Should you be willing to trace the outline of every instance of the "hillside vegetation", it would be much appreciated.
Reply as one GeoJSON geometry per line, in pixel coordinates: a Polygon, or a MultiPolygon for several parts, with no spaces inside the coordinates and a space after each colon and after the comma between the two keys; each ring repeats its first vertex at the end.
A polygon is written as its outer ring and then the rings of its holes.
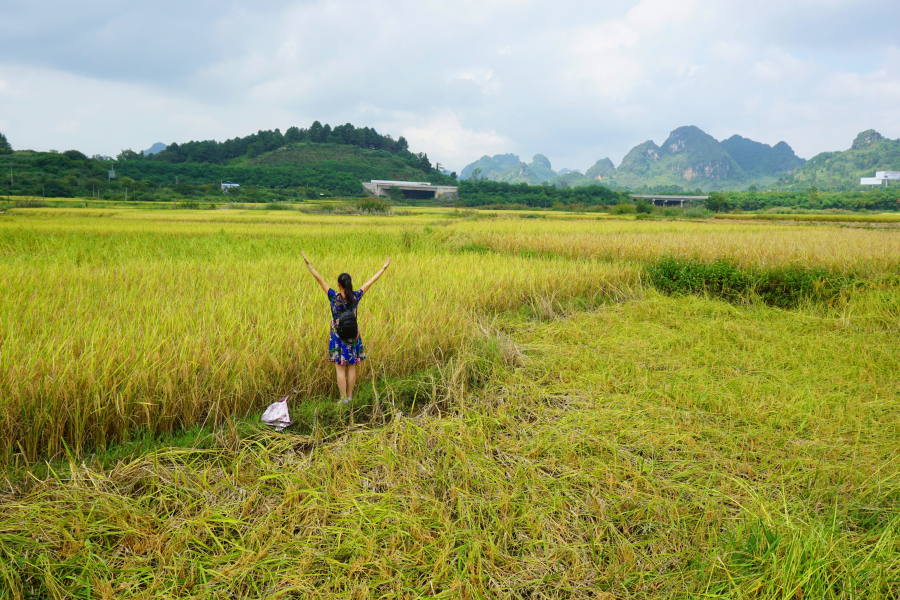
{"type": "Polygon", "coordinates": [[[721,145],[750,178],[776,176],[792,172],[806,161],[797,157],[791,148],[784,142],[779,142],[774,147],[742,137],[737,134],[727,139],[722,141],[721,145]]]}
{"type": "Polygon", "coordinates": [[[814,187],[825,190],[837,190],[858,188],[861,177],[874,177],[876,171],[900,171],[900,139],[889,139],[874,130],[866,130],[857,136],[848,150],[836,152],[826,152],[818,154],[783,180],[785,185],[797,187],[814,187]]]}
{"type": "Polygon", "coordinates": [[[7,161],[13,163],[13,177],[4,190],[11,195],[42,197],[89,197],[124,200],[127,188],[130,199],[146,200],[188,198],[221,197],[220,182],[227,181],[238,183],[242,187],[230,191],[229,198],[248,201],[329,196],[364,196],[361,182],[372,179],[416,180],[451,185],[455,182],[454,175],[443,175],[424,153],[413,154],[402,137],[396,141],[369,128],[356,128],[349,124],[332,129],[317,122],[307,130],[292,127],[283,135],[277,129],[221,142],[211,141],[171,144],[158,153],[145,155],[125,149],[114,162],[107,157],[97,156],[90,158],[75,149],[60,153],[51,152],[13,151],[7,146],[0,167],[7,161]],[[115,169],[116,177],[110,181],[106,173],[115,169]]]}

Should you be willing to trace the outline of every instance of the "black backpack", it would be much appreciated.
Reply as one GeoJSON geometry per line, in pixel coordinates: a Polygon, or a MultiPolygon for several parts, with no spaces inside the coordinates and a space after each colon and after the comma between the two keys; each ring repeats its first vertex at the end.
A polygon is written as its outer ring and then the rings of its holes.
{"type": "Polygon", "coordinates": [[[356,316],[352,308],[348,308],[344,301],[345,310],[339,316],[337,321],[336,330],[339,338],[347,344],[355,340],[359,334],[356,316]]]}

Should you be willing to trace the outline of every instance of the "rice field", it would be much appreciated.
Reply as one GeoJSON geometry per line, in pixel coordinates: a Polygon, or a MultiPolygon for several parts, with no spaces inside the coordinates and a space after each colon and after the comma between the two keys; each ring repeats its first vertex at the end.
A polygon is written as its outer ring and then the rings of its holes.
{"type": "Polygon", "coordinates": [[[900,396],[900,230],[774,223],[645,221],[578,216],[537,219],[516,215],[417,209],[393,216],[314,215],[288,211],[165,211],[15,208],[0,215],[0,409],[0,598],[243,598],[276,597],[331,598],[900,598],[900,396]],[[836,304],[802,304],[794,310],[694,296],[664,296],[649,286],[646,263],[672,254],[765,269],[798,263],[854,275],[860,283],[836,304]],[[333,368],[326,362],[328,305],[299,258],[303,249],[329,283],[346,269],[359,287],[390,255],[393,266],[363,301],[359,314],[368,356],[353,407],[337,410],[333,368]],[[264,406],[293,388],[301,392],[292,411],[315,406],[308,426],[277,435],[256,425],[264,406]],[[102,460],[138,435],[160,440],[136,455],[102,460]],[[413,406],[393,404],[410,384],[425,396],[413,406]]]}
{"type": "Polygon", "coordinates": [[[900,224],[900,213],[870,213],[866,214],[842,212],[844,213],[817,213],[813,214],[793,213],[764,213],[758,214],[728,213],[716,215],[716,219],[733,220],[757,220],[782,221],[830,222],[900,224]]]}
{"type": "Polygon", "coordinates": [[[527,256],[562,256],[572,259],[592,258],[607,262],[644,262],[665,255],[687,256],[707,260],[725,259],[740,265],[759,267],[774,267],[793,264],[821,267],[840,273],[854,273],[867,277],[897,274],[900,263],[900,235],[893,229],[848,228],[804,225],[797,226],[763,223],[700,221],[663,221],[607,220],[601,221],[555,221],[532,225],[513,219],[495,218],[460,224],[442,229],[438,237],[455,248],[481,248],[508,254],[523,254],[527,256]]]}

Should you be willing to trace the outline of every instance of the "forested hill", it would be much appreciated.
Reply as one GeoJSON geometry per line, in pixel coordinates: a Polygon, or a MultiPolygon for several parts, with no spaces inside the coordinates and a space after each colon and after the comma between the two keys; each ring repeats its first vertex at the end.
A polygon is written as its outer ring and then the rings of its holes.
{"type": "MultiPolygon", "coordinates": [[[[180,144],[172,143],[159,152],[145,156],[131,150],[125,150],[118,156],[120,160],[145,160],[157,162],[184,163],[188,162],[218,164],[224,164],[233,159],[244,157],[254,158],[264,153],[273,151],[288,145],[302,142],[322,144],[348,145],[371,150],[379,150],[403,157],[412,154],[404,137],[393,140],[391,136],[379,134],[376,130],[368,127],[358,128],[349,123],[335,127],[315,121],[308,129],[291,126],[283,135],[279,129],[271,130],[262,130],[244,137],[237,137],[220,142],[214,140],[200,141],[192,141],[180,144]]],[[[421,155],[414,155],[419,160],[421,155]]]]}
{"type": "Polygon", "coordinates": [[[784,141],[777,143],[774,147],[736,135],[722,141],[721,145],[749,177],[779,176],[793,172],[796,168],[805,163],[804,159],[797,157],[792,148],[784,141]]]}
{"type": "Polygon", "coordinates": [[[849,150],[819,153],[783,180],[786,185],[802,188],[813,187],[823,190],[847,190],[857,188],[861,177],[874,177],[876,171],[900,171],[900,139],[888,139],[873,129],[869,129],[857,135],[849,150]]]}
{"type": "Polygon", "coordinates": [[[445,175],[422,153],[411,153],[404,138],[393,139],[370,128],[357,128],[349,124],[333,128],[315,122],[309,129],[291,128],[283,135],[278,129],[220,142],[212,141],[173,143],[158,153],[145,155],[129,149],[122,151],[114,162],[108,157],[88,157],[75,149],[62,153],[22,151],[14,152],[0,133],[0,154],[9,153],[15,164],[15,177],[5,191],[11,194],[56,197],[123,197],[126,188],[146,200],[174,195],[181,197],[221,194],[219,185],[223,180],[239,183],[241,187],[230,192],[230,196],[247,200],[271,197],[363,196],[362,182],[374,179],[421,181],[449,185],[455,184],[455,174],[445,175]],[[110,181],[106,171],[115,169],[116,177],[110,181]]]}
{"type": "Polygon", "coordinates": [[[432,165],[425,152],[410,152],[407,140],[401,136],[396,140],[369,127],[356,127],[349,123],[335,127],[315,121],[309,128],[290,127],[284,134],[279,130],[261,130],[257,133],[220,142],[213,140],[169,144],[163,151],[146,155],[126,149],[118,156],[119,168],[130,175],[162,182],[167,177],[177,176],[204,182],[226,179],[239,183],[274,188],[311,186],[342,195],[357,195],[362,193],[361,182],[373,179],[422,180],[440,184],[454,184],[455,174],[443,175],[439,164],[432,165]]]}
{"type": "Polygon", "coordinates": [[[713,189],[744,189],[751,185],[768,186],[775,184],[782,175],[788,174],[804,162],[785,142],[779,142],[774,147],[736,135],[720,142],[694,125],[676,128],[660,146],[650,140],[634,146],[626,155],[617,169],[608,158],[600,159],[582,175],[576,172],[557,175],[548,171],[539,172],[535,167],[545,163],[549,168],[549,161],[541,155],[539,165],[537,159],[530,164],[521,163],[517,156],[512,154],[483,157],[462,170],[462,179],[479,178],[513,183],[526,182],[534,185],[544,182],[561,187],[604,184],[618,189],[635,189],[647,187],[679,187],[713,189]]]}

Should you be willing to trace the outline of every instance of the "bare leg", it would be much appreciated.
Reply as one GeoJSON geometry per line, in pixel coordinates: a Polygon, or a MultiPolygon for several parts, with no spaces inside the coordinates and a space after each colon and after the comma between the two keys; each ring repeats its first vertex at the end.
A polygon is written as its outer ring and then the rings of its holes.
{"type": "Polygon", "coordinates": [[[352,396],[356,381],[356,364],[352,364],[346,366],[347,376],[347,397],[352,397],[352,396]]]}
{"type": "Polygon", "coordinates": [[[347,366],[336,363],[335,362],[337,381],[341,397],[341,401],[342,400],[347,397],[347,366]]]}

